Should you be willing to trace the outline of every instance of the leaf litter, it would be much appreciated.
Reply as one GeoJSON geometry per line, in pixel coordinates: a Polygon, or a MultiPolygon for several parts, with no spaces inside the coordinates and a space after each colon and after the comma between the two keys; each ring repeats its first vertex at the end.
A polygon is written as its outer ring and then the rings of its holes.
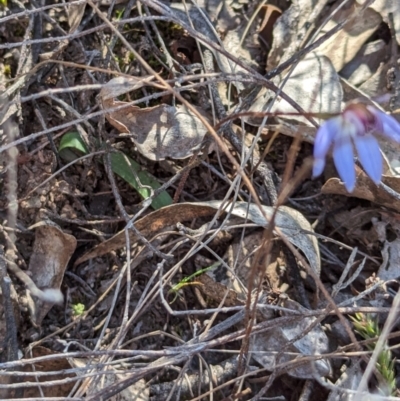
{"type": "Polygon", "coordinates": [[[357,163],[355,191],[348,194],[329,157],[322,179],[311,180],[312,146],[319,124],[342,111],[347,103],[361,101],[398,117],[400,107],[399,4],[390,0],[313,1],[302,0],[263,2],[238,1],[161,2],[154,0],[104,2],[34,2],[0,1],[0,121],[2,258],[12,280],[8,282],[6,269],[0,269],[2,294],[0,333],[2,337],[1,360],[1,398],[56,397],[91,400],[108,399],[164,400],[169,399],[257,399],[268,398],[313,400],[397,396],[382,385],[382,365],[370,371],[364,367],[375,357],[351,324],[356,311],[376,320],[382,329],[377,334],[385,345],[390,335],[393,356],[397,357],[397,323],[387,323],[396,312],[399,243],[398,214],[400,203],[398,144],[380,140],[384,161],[382,184],[376,186],[357,163]],[[53,290],[64,295],[62,305],[49,301],[53,290]],[[78,133],[80,141],[64,145],[71,132],[78,133]],[[131,162],[129,168],[112,159],[117,155],[131,162]],[[167,295],[179,287],[175,302],[167,295]],[[82,153],[66,156],[66,149],[82,153]]]}

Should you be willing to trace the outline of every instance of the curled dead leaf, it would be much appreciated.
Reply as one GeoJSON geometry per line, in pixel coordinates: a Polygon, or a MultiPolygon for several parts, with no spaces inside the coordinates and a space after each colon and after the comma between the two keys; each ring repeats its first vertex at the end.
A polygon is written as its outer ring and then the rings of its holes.
{"type": "MultiPolygon", "coordinates": [[[[224,206],[223,201],[211,201],[207,202],[185,203],[171,205],[158,210],[142,218],[135,223],[135,227],[145,238],[150,238],[163,228],[175,225],[179,222],[189,221],[195,218],[205,217],[213,215],[224,206]]],[[[320,256],[318,242],[312,234],[313,230],[310,224],[300,212],[288,207],[280,207],[275,217],[275,225],[286,238],[303,252],[307,259],[312,269],[319,275],[320,271],[320,256]]],[[[262,206],[264,212],[261,212],[257,205],[244,202],[237,202],[232,205],[226,205],[222,213],[230,213],[235,216],[248,220],[262,227],[266,227],[268,223],[263,214],[264,213],[268,219],[271,218],[274,212],[274,207],[262,206]]],[[[125,246],[125,231],[122,231],[110,239],[100,244],[77,260],[75,264],[77,265],[85,261],[102,255],[125,246]]],[[[133,243],[138,240],[137,236],[130,232],[130,241],[133,243]]]]}
{"type": "MultiPolygon", "coordinates": [[[[123,133],[132,134],[132,140],[143,155],[152,160],[164,160],[165,158],[182,159],[189,157],[196,151],[200,149],[207,130],[196,114],[183,105],[174,106],[163,104],[152,107],[143,108],[116,100],[115,97],[138,89],[149,84],[153,77],[136,78],[118,77],[108,82],[100,92],[100,96],[103,109],[107,111],[106,118],[116,129],[123,133]],[[111,110],[120,106],[127,106],[117,110],[111,110]]],[[[200,109],[196,109],[199,114],[205,115],[200,109]]]]}
{"type": "MultiPolygon", "coordinates": [[[[35,234],[35,239],[33,251],[29,264],[29,272],[33,280],[39,289],[49,289],[58,290],[61,285],[67,265],[76,247],[76,238],[61,231],[61,229],[54,225],[42,225],[37,228],[35,234]]],[[[36,326],[40,326],[41,322],[53,305],[53,303],[46,302],[36,297],[32,297],[28,292],[28,306],[30,310],[32,321],[36,326]]]]}
{"type": "Polygon", "coordinates": [[[323,43],[317,50],[319,54],[327,56],[331,61],[336,70],[340,71],[347,63],[351,61],[367,40],[378,28],[382,21],[381,17],[377,12],[370,8],[365,9],[363,12],[359,12],[360,5],[350,3],[349,7],[345,7],[337,12],[329,21],[321,31],[320,36],[321,36],[329,31],[342,21],[355,15],[355,18],[350,20],[339,32],[335,34],[323,43]]]}
{"type": "MultiPolygon", "coordinates": [[[[283,90],[288,96],[306,111],[310,113],[337,113],[341,111],[341,105],[343,93],[339,77],[328,58],[311,52],[307,57],[300,61],[287,79],[287,71],[272,80],[278,86],[284,83],[283,90]]],[[[276,100],[276,94],[268,89],[263,89],[258,97],[251,107],[249,111],[260,112],[267,110],[272,113],[292,113],[285,118],[292,120],[297,120],[305,123],[309,125],[309,121],[303,117],[292,115],[298,112],[287,102],[279,97],[276,100]]],[[[246,122],[255,125],[259,125],[262,119],[257,117],[255,118],[246,118],[246,122]]]]}
{"type": "Polygon", "coordinates": [[[377,186],[357,165],[356,170],[357,180],[355,189],[352,193],[348,193],[340,179],[334,178],[329,179],[323,186],[321,190],[323,194],[336,194],[354,197],[367,200],[389,208],[393,210],[400,211],[400,177],[383,176],[382,181],[384,185],[377,186]]]}

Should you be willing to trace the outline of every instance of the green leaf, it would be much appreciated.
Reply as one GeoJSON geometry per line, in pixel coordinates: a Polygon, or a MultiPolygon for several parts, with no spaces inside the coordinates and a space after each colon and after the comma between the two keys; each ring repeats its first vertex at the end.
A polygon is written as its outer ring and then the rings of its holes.
{"type": "Polygon", "coordinates": [[[60,157],[69,162],[70,162],[83,155],[89,153],[85,143],[78,132],[69,132],[64,134],[60,142],[59,149],[58,149],[60,157]]]}
{"type": "MultiPolygon", "coordinates": [[[[135,171],[142,186],[143,185],[149,186],[154,190],[158,189],[161,185],[157,181],[154,176],[143,170],[139,164],[129,157],[122,153],[111,153],[111,164],[113,172],[119,176],[127,182],[145,199],[151,195],[150,189],[142,187],[139,185],[132,170],[135,171]]],[[[165,191],[164,191],[152,200],[152,207],[157,210],[165,206],[171,205],[173,201],[169,194],[165,191]]]]}
{"type": "MultiPolygon", "coordinates": [[[[111,153],[111,165],[112,171],[126,181],[130,185],[145,199],[151,195],[151,190],[142,186],[148,186],[155,190],[161,187],[156,178],[141,168],[139,164],[121,152],[122,153],[111,153]],[[137,181],[134,173],[134,171],[139,179],[140,185],[137,181]]],[[[88,152],[86,145],[78,132],[68,132],[61,139],[59,149],[60,157],[69,162],[74,160],[83,154],[87,154],[88,152]]],[[[173,201],[168,192],[164,191],[153,199],[151,206],[156,210],[165,206],[172,205],[173,201]]]]}

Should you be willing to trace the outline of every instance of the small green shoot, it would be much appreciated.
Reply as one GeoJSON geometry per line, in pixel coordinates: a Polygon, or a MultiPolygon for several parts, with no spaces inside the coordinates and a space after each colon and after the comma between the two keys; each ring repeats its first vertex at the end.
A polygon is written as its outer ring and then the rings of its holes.
{"type": "Polygon", "coordinates": [[[73,316],[78,317],[76,316],[81,316],[85,311],[85,305],[81,303],[77,303],[72,305],[72,310],[73,316]]]}
{"type": "MultiPolygon", "coordinates": [[[[156,178],[141,168],[139,164],[121,152],[117,153],[111,153],[111,165],[112,171],[124,180],[138,192],[144,200],[152,194],[150,188],[157,190],[161,186],[156,179],[156,178]],[[139,183],[136,178],[137,176],[139,180],[139,183]]],[[[60,142],[59,151],[60,157],[69,162],[84,154],[89,153],[86,145],[78,132],[69,132],[64,135],[60,142]]],[[[172,199],[166,191],[162,191],[157,197],[153,199],[151,206],[156,210],[173,203],[172,199]]]]}
{"type": "Polygon", "coordinates": [[[177,284],[172,287],[169,291],[169,293],[174,293],[175,295],[174,299],[171,302],[171,304],[174,303],[177,298],[179,294],[179,291],[184,287],[190,285],[201,285],[203,284],[195,281],[190,281],[194,278],[204,273],[217,267],[222,263],[220,262],[216,262],[210,266],[199,270],[192,274],[192,275],[185,277],[177,284]]]}
{"type": "Polygon", "coordinates": [[[125,11],[125,8],[121,8],[123,9],[117,10],[115,11],[116,17],[115,17],[117,21],[121,20],[125,11]]]}
{"type": "MultiPolygon", "coordinates": [[[[384,382],[380,384],[380,390],[383,395],[396,395],[396,389],[395,360],[392,355],[392,353],[387,347],[387,342],[384,348],[379,355],[376,366],[377,369],[381,375],[384,382]]],[[[378,323],[369,314],[356,313],[354,317],[351,318],[353,322],[356,332],[366,340],[379,337],[381,333],[378,323]]],[[[372,351],[375,349],[376,341],[367,345],[367,348],[372,351]]]]}

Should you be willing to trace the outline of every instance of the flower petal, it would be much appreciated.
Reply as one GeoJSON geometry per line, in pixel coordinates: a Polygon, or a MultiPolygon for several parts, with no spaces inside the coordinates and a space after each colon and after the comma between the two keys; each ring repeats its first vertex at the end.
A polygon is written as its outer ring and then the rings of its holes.
{"type": "Polygon", "coordinates": [[[375,109],[369,106],[367,106],[370,111],[374,114],[377,119],[381,124],[383,128],[381,133],[387,138],[396,142],[400,143],[400,123],[393,117],[385,113],[375,109]]]}
{"type": "Polygon", "coordinates": [[[327,153],[333,142],[335,135],[340,131],[341,127],[341,117],[337,117],[329,120],[323,123],[318,130],[315,138],[314,145],[314,158],[313,173],[313,177],[319,176],[322,172],[325,166],[325,160],[327,153]]]}
{"type": "Polygon", "coordinates": [[[366,136],[356,137],[355,144],[359,159],[365,171],[374,183],[378,185],[380,183],[383,170],[383,165],[382,158],[378,141],[371,135],[364,135],[366,136]]]}
{"type": "Polygon", "coordinates": [[[312,174],[313,179],[314,178],[317,177],[322,174],[323,171],[325,167],[325,158],[321,159],[314,159],[312,174]]]}
{"type": "Polygon", "coordinates": [[[354,189],[356,180],[354,164],[353,146],[350,138],[341,138],[341,140],[335,143],[333,151],[333,156],[335,165],[339,175],[343,182],[348,192],[352,192],[354,189]]]}

